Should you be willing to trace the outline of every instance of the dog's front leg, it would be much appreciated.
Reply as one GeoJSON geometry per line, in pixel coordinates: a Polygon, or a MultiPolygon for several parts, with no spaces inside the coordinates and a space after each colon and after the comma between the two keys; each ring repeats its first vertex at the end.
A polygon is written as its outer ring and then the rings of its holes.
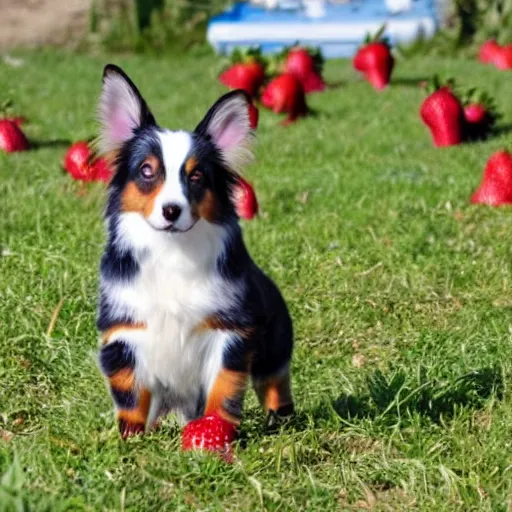
{"type": "Polygon", "coordinates": [[[145,431],[149,411],[151,403],[151,394],[149,390],[137,384],[135,373],[136,361],[135,352],[133,347],[136,340],[145,334],[145,326],[140,324],[120,324],[113,326],[103,333],[103,344],[100,350],[99,359],[100,368],[108,380],[115,409],[120,433],[123,439],[141,433],[145,431]]]}

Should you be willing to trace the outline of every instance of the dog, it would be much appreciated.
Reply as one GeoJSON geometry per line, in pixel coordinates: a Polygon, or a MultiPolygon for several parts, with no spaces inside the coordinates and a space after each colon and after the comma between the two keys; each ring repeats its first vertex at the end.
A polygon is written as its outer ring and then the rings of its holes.
{"type": "Polygon", "coordinates": [[[99,109],[100,135],[98,140],[100,153],[110,155],[114,173],[109,185],[105,217],[107,239],[100,266],[100,285],[97,327],[100,332],[99,366],[109,385],[122,438],[148,431],[165,413],[174,412],[182,424],[210,414],[217,414],[236,426],[240,422],[244,395],[250,378],[261,404],[269,416],[285,416],[294,412],[290,381],[290,363],[293,346],[292,321],[279,289],[252,260],[244,244],[234,202],[234,190],[243,167],[251,160],[251,144],[254,138],[247,112],[252,99],[243,91],[237,89],[222,96],[209,110],[193,132],[168,130],[159,126],[136,86],[119,67],[110,64],[105,67],[99,109]]]}

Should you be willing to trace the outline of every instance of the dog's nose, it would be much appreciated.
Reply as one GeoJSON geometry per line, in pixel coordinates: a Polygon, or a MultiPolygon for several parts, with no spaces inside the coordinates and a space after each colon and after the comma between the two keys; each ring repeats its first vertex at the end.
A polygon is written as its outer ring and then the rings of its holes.
{"type": "Polygon", "coordinates": [[[178,219],[180,215],[182,210],[180,206],[176,204],[172,203],[168,204],[163,206],[163,212],[162,212],[165,219],[170,222],[174,222],[178,219]]]}

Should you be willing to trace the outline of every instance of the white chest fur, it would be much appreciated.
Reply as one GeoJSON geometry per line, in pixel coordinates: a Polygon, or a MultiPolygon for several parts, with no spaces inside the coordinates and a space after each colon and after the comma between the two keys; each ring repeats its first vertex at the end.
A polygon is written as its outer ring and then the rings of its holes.
{"type": "Polygon", "coordinates": [[[197,328],[205,318],[215,313],[220,305],[228,305],[230,290],[220,278],[214,276],[180,272],[161,264],[150,262],[146,262],[141,269],[140,275],[132,287],[131,293],[135,293],[141,303],[137,312],[138,321],[143,321],[147,325],[145,340],[137,345],[137,371],[140,381],[150,387],[154,387],[156,381],[165,386],[184,391],[191,387],[197,388],[205,362],[211,358],[209,353],[219,345],[212,332],[200,332],[197,328]]]}
{"type": "Polygon", "coordinates": [[[156,232],[129,215],[120,223],[118,246],[128,248],[136,254],[140,268],[135,278],[129,282],[102,283],[118,313],[129,315],[134,321],[146,324],[146,329],[130,336],[130,344],[135,350],[137,362],[136,367],[137,381],[154,392],[162,394],[171,393],[174,398],[160,397],[162,401],[168,402],[173,400],[183,404],[197,399],[200,388],[207,392],[220,368],[223,350],[230,339],[230,332],[198,331],[197,327],[208,317],[220,309],[229,308],[237,299],[241,287],[222,278],[216,270],[216,262],[224,250],[225,233],[223,229],[201,221],[188,233],[175,235],[156,232]]]}

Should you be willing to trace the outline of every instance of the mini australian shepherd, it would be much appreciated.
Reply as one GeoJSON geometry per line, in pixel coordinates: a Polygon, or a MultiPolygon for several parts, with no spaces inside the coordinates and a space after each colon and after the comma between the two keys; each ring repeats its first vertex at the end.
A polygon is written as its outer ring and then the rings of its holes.
{"type": "Polygon", "coordinates": [[[104,72],[99,112],[101,131],[99,142],[101,152],[112,156],[114,174],[110,183],[105,217],[108,236],[100,268],[101,281],[97,326],[101,334],[99,365],[109,384],[122,438],[149,430],[163,414],[174,411],[182,423],[214,413],[235,424],[239,424],[245,390],[250,377],[261,404],[269,415],[288,415],[294,412],[290,384],[290,364],[293,342],[292,323],[285,303],[277,287],[252,260],[244,244],[235,209],[233,196],[239,174],[251,157],[250,146],[254,136],[249,121],[249,97],[240,89],[224,95],[213,105],[193,132],[168,130],[159,126],[137,88],[124,72],[114,65],[107,65],[104,72]]]}

